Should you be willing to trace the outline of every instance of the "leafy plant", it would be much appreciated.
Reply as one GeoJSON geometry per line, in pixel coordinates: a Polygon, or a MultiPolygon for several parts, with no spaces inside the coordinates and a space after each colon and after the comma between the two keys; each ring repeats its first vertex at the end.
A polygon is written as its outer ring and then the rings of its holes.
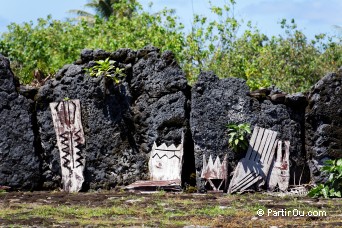
{"type": "Polygon", "coordinates": [[[323,196],[325,198],[329,198],[336,197],[341,198],[342,196],[342,158],[335,160],[327,160],[321,170],[329,175],[329,177],[325,184],[322,183],[311,189],[309,193],[308,192],[308,196],[313,197],[319,197],[323,196]]]}
{"type": "Polygon", "coordinates": [[[153,14],[143,11],[139,3],[135,2],[129,7],[136,8],[130,17],[122,16],[127,10],[127,5],[123,0],[115,4],[116,13],[107,19],[100,17],[96,15],[92,24],[87,21],[65,21],[55,20],[50,16],[38,19],[37,22],[29,22],[22,24],[11,23],[8,27],[8,31],[0,34],[0,53],[8,57],[11,62],[11,67],[15,75],[19,77],[21,83],[26,84],[31,83],[35,76],[33,72],[40,71],[43,77],[53,76],[63,65],[72,63],[78,58],[82,49],[101,49],[107,51],[112,52],[120,48],[140,49],[148,45],[152,45],[161,48],[161,51],[170,50],[174,52],[178,61],[182,63],[181,54],[184,47],[184,39],[181,30],[184,26],[177,21],[177,17],[173,15],[173,11],[166,9],[153,14]]]}
{"type": "Polygon", "coordinates": [[[244,123],[242,124],[227,124],[229,140],[228,141],[229,146],[236,152],[238,152],[246,150],[248,147],[247,135],[251,133],[250,125],[248,123],[244,123]]]}
{"type": "Polygon", "coordinates": [[[153,13],[144,10],[137,0],[89,0],[87,6],[95,9],[96,15],[91,15],[85,11],[73,10],[84,20],[72,20],[65,21],[53,20],[50,15],[45,19],[40,18],[36,23],[12,24],[8,26],[8,31],[0,35],[0,52],[11,60],[11,68],[19,78],[21,83],[28,84],[36,77],[35,72],[40,72],[41,77],[51,77],[64,65],[75,61],[82,49],[101,49],[111,52],[120,48],[140,49],[148,45],[159,47],[162,51],[171,50],[185,73],[189,84],[196,82],[199,72],[205,70],[212,70],[219,78],[234,77],[245,79],[252,90],[264,87],[268,87],[273,84],[284,91],[291,93],[301,91],[306,91],[315,83],[328,72],[336,71],[342,64],[342,36],[329,37],[325,34],[318,34],[311,40],[298,28],[294,20],[290,21],[283,20],[279,23],[284,32],[276,36],[268,37],[250,22],[245,23],[234,15],[235,0],[224,1],[228,3],[222,7],[211,5],[210,9],[214,16],[194,15],[193,25],[190,32],[185,31],[183,24],[179,22],[174,10],[166,9],[153,13]],[[241,28],[247,28],[240,32],[241,28]]]}
{"type": "Polygon", "coordinates": [[[96,77],[103,76],[111,78],[116,84],[120,83],[120,78],[127,76],[123,73],[123,71],[124,69],[117,67],[114,66],[115,62],[116,61],[111,60],[108,58],[106,58],[108,59],[95,61],[97,65],[94,66],[89,68],[88,71],[90,75],[96,77]]]}
{"type": "Polygon", "coordinates": [[[65,97],[64,96],[63,101],[69,101],[71,99],[69,97],[65,97]]]}
{"type": "MultiPolygon", "coordinates": [[[[107,20],[113,15],[122,16],[131,16],[133,12],[135,9],[136,4],[135,0],[90,0],[87,4],[83,5],[86,7],[91,8],[96,11],[96,15],[107,20]],[[118,6],[122,5],[126,5],[126,9],[124,10],[117,10],[118,6]]],[[[95,21],[95,15],[83,10],[69,10],[70,13],[74,13],[78,15],[78,19],[82,20],[82,19],[91,23],[95,21]]]]}

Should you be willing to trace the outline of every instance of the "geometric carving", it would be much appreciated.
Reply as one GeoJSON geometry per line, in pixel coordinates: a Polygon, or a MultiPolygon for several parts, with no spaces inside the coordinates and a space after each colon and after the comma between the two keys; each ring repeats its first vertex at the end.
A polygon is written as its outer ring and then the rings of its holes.
{"type": "Polygon", "coordinates": [[[256,126],[253,131],[249,144],[249,147],[245,157],[240,160],[235,170],[234,169],[234,174],[229,186],[228,193],[231,193],[239,191],[243,191],[252,185],[258,182],[259,186],[264,184],[266,181],[270,166],[273,160],[274,155],[278,139],[276,141],[277,132],[259,127],[256,126]]]}
{"type": "Polygon", "coordinates": [[[160,181],[175,180],[181,184],[181,176],[183,160],[183,142],[179,145],[177,147],[173,144],[168,147],[165,143],[162,144],[158,147],[154,141],[149,161],[149,165],[150,179],[152,181],[160,181]]]}
{"type": "Polygon", "coordinates": [[[210,154],[207,164],[205,156],[203,153],[203,166],[201,174],[201,178],[205,179],[207,183],[208,181],[211,187],[212,187],[214,191],[219,191],[223,183],[226,183],[227,179],[227,156],[226,154],[221,164],[219,157],[217,156],[215,161],[214,163],[212,157],[210,154]],[[211,181],[215,179],[216,180],[221,180],[219,184],[217,188],[214,183],[211,181]]]}
{"type": "Polygon", "coordinates": [[[277,155],[276,160],[272,162],[272,166],[271,166],[269,175],[267,180],[268,190],[273,191],[277,185],[281,191],[287,191],[289,184],[290,175],[289,166],[289,151],[290,143],[291,142],[287,141],[284,142],[285,146],[284,153],[282,150],[282,141],[278,141],[277,155]]]}
{"type": "Polygon", "coordinates": [[[148,165],[149,169],[150,181],[137,181],[125,187],[126,190],[133,190],[154,191],[160,189],[171,191],[181,191],[181,177],[183,161],[183,134],[181,144],[176,147],[173,143],[169,148],[165,143],[164,143],[158,147],[154,141],[148,165]]]}
{"type": "Polygon", "coordinates": [[[80,104],[80,100],[67,100],[69,101],[54,102],[50,104],[53,122],[57,138],[57,143],[60,154],[60,161],[61,165],[63,189],[67,192],[78,192],[81,188],[84,181],[83,173],[85,165],[85,157],[82,150],[82,147],[85,143],[84,133],[81,121],[80,104]]]}

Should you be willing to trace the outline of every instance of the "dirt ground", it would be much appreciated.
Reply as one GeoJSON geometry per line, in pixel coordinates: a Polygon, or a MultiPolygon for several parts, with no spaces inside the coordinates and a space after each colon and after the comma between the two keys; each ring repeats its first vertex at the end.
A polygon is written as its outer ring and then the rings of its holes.
{"type": "Polygon", "coordinates": [[[342,227],[342,199],[315,199],[304,197],[283,197],[271,196],[259,193],[238,195],[229,195],[221,193],[211,194],[194,194],[157,192],[153,194],[141,193],[117,192],[105,191],[107,192],[79,193],[49,192],[0,192],[0,227],[7,227],[141,227],[314,227],[342,227]],[[262,216],[257,214],[264,212],[262,216]]]}

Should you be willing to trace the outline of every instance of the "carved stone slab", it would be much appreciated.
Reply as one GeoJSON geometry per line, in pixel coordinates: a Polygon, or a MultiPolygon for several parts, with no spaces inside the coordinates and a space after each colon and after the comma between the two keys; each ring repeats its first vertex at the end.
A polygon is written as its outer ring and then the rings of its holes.
{"type": "Polygon", "coordinates": [[[285,149],[283,154],[282,147],[282,141],[278,141],[277,156],[276,160],[273,163],[270,169],[270,173],[269,173],[267,182],[268,184],[268,189],[272,191],[274,190],[277,185],[281,191],[287,191],[287,190],[289,186],[290,173],[289,168],[289,152],[290,142],[285,140],[284,145],[285,143],[285,149]]]}
{"type": "Polygon", "coordinates": [[[83,173],[85,165],[85,157],[82,150],[82,146],[85,142],[83,129],[81,121],[80,104],[80,100],[70,100],[68,101],[54,102],[50,104],[51,113],[57,138],[57,143],[60,153],[60,158],[62,175],[63,189],[68,192],[78,192],[81,188],[84,181],[83,173]]]}
{"type": "Polygon", "coordinates": [[[260,185],[266,182],[267,177],[270,166],[273,159],[277,143],[276,136],[277,136],[277,132],[259,127],[256,126],[253,131],[253,133],[249,143],[249,147],[245,158],[241,159],[238,164],[234,172],[234,175],[231,181],[229,186],[228,193],[231,193],[239,191],[243,191],[255,183],[259,181],[260,185]]]}
{"type": "Polygon", "coordinates": [[[205,155],[203,155],[203,166],[201,176],[201,178],[205,179],[210,185],[213,189],[215,191],[219,191],[223,183],[227,181],[227,156],[226,154],[224,158],[222,162],[222,164],[218,156],[216,158],[214,163],[211,155],[210,155],[207,163],[205,155]],[[221,180],[218,187],[216,187],[212,181],[213,179],[217,179],[221,180]]]}
{"type": "Polygon", "coordinates": [[[183,160],[183,143],[182,143],[176,147],[173,143],[169,148],[165,143],[162,144],[158,147],[154,141],[151,153],[149,163],[150,180],[154,181],[177,180],[181,180],[181,176],[183,160]]]}

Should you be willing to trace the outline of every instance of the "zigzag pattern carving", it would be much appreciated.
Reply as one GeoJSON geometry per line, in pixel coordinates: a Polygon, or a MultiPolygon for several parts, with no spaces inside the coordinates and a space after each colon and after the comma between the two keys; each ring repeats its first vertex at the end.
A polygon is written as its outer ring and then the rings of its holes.
{"type": "Polygon", "coordinates": [[[203,155],[203,166],[201,176],[201,178],[210,179],[226,179],[227,173],[227,155],[224,156],[222,163],[221,162],[218,156],[216,158],[214,163],[211,155],[209,155],[208,164],[206,161],[205,155],[203,155]]]}
{"type": "Polygon", "coordinates": [[[155,181],[176,180],[181,180],[181,173],[183,158],[183,147],[182,143],[176,147],[173,143],[169,147],[164,143],[159,146],[154,142],[151,153],[149,164],[149,168],[151,180],[155,181]]]}
{"type": "Polygon", "coordinates": [[[159,152],[155,152],[155,153],[152,157],[152,158],[159,157],[157,158],[161,159],[165,157],[168,159],[171,159],[175,157],[180,160],[180,157],[175,154],[177,152],[174,152],[174,156],[173,154],[170,158],[167,154],[165,154],[161,156],[157,153],[159,152]]]}
{"type": "Polygon", "coordinates": [[[75,135],[76,136],[75,141],[77,144],[76,143],[75,147],[78,151],[77,150],[76,155],[79,157],[76,160],[77,163],[76,168],[77,168],[84,165],[83,162],[84,156],[83,158],[81,151],[82,153],[81,149],[82,145],[82,139],[83,135],[81,135],[81,130],[80,130],[76,132],[75,135]]]}
{"type": "Polygon", "coordinates": [[[84,179],[83,174],[85,163],[85,158],[82,154],[82,146],[85,142],[82,124],[81,119],[80,104],[79,100],[71,100],[55,103],[50,103],[50,107],[52,115],[53,122],[57,137],[57,144],[60,151],[60,155],[62,174],[63,189],[68,192],[76,192],[80,190],[82,186],[84,179]]]}
{"type": "Polygon", "coordinates": [[[61,144],[63,145],[62,149],[61,149],[64,154],[62,157],[63,160],[61,162],[63,167],[64,167],[69,170],[69,176],[73,175],[72,174],[72,170],[70,166],[70,159],[68,158],[71,154],[69,146],[69,132],[64,132],[66,133],[60,134],[61,139],[62,137],[61,144]]]}
{"type": "Polygon", "coordinates": [[[172,143],[169,147],[164,143],[163,143],[159,146],[158,147],[154,141],[154,145],[152,146],[154,146],[156,150],[171,151],[178,151],[182,149],[182,144],[178,145],[177,147],[173,144],[172,143]]]}

